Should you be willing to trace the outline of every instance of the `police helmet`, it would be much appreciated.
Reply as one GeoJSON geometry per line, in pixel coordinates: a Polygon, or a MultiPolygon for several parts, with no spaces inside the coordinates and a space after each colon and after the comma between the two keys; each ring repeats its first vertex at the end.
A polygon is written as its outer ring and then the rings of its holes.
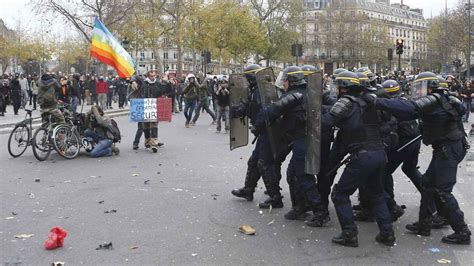
{"type": "Polygon", "coordinates": [[[336,76],[335,80],[338,88],[354,89],[358,89],[361,88],[361,84],[359,79],[357,75],[353,72],[349,71],[344,71],[336,76]]]}
{"type": "Polygon", "coordinates": [[[439,89],[449,89],[449,85],[447,81],[447,80],[442,77],[438,77],[439,81],[439,89]]]}
{"type": "Polygon", "coordinates": [[[430,72],[423,72],[419,74],[418,74],[413,82],[412,87],[412,97],[416,99],[416,98],[424,96],[430,93],[428,89],[436,90],[439,89],[447,89],[445,88],[440,88],[439,83],[440,83],[439,79],[434,73],[430,72]]]}
{"type": "Polygon", "coordinates": [[[282,85],[284,81],[288,81],[290,86],[306,84],[305,77],[303,70],[300,67],[296,66],[290,66],[281,71],[277,78],[274,85],[280,88],[284,87],[282,85]]]}
{"type": "Polygon", "coordinates": [[[341,73],[345,71],[349,71],[347,69],[343,68],[339,68],[335,70],[332,77],[334,79],[341,73]]]}
{"type": "Polygon", "coordinates": [[[256,64],[252,64],[244,68],[244,75],[249,82],[249,83],[254,84],[256,83],[256,72],[257,72],[263,68],[260,65],[256,64]]]}
{"type": "Polygon", "coordinates": [[[384,89],[388,94],[392,96],[395,95],[400,95],[401,93],[400,85],[399,85],[397,81],[390,79],[382,83],[382,85],[384,89]]]}
{"type": "MultiPolygon", "coordinates": [[[[372,88],[371,87],[371,85],[369,79],[367,75],[361,72],[357,72],[354,74],[356,74],[360,82],[360,85],[365,88],[368,89],[372,88]]],[[[375,88],[374,89],[375,91],[375,88]]]]}
{"type": "Polygon", "coordinates": [[[319,68],[311,65],[305,65],[301,67],[301,71],[302,70],[305,77],[306,77],[314,73],[319,71],[319,68]]]}
{"type": "Polygon", "coordinates": [[[372,82],[376,79],[376,75],[367,67],[362,67],[358,69],[357,68],[356,73],[364,73],[368,77],[370,82],[372,82]]]}

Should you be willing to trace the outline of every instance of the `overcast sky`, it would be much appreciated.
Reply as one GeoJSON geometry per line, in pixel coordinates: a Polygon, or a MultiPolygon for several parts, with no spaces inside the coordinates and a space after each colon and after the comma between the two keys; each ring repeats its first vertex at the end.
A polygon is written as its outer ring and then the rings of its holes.
{"type": "MultiPolygon", "coordinates": [[[[19,19],[23,26],[37,30],[41,27],[39,22],[39,18],[33,13],[30,6],[29,7],[30,0],[0,0],[0,18],[3,19],[9,28],[15,28],[19,19]]],[[[445,5],[445,0],[404,0],[403,2],[413,8],[423,8],[425,18],[429,18],[432,11],[433,17],[443,12],[445,5]]],[[[56,20],[55,24],[52,29],[56,32],[60,32],[66,29],[61,21],[62,20],[56,20]]],[[[459,1],[460,0],[447,0],[448,8],[454,8],[459,1]]],[[[399,3],[401,0],[392,0],[391,3],[399,3]]]]}

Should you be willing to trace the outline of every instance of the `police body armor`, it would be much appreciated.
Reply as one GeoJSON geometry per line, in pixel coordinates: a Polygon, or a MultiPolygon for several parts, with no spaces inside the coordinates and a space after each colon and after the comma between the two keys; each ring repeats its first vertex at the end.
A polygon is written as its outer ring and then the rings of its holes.
{"type": "Polygon", "coordinates": [[[257,115],[259,112],[262,106],[261,105],[260,99],[259,92],[257,85],[252,86],[254,87],[249,87],[248,102],[248,107],[246,111],[246,116],[250,118],[250,122],[253,126],[255,124],[257,115]]]}
{"type": "Polygon", "coordinates": [[[350,130],[351,131],[345,130],[341,131],[343,141],[344,141],[348,148],[349,152],[354,152],[358,151],[362,149],[372,150],[377,149],[383,149],[384,147],[380,131],[381,118],[380,117],[375,106],[368,105],[366,101],[360,97],[356,97],[348,95],[341,97],[359,105],[363,111],[361,118],[360,125],[358,128],[350,130]]]}
{"type": "MultiPolygon", "coordinates": [[[[446,140],[457,140],[461,138],[465,135],[459,113],[457,111],[447,99],[439,94],[435,93],[425,97],[436,97],[430,99],[437,101],[437,105],[439,106],[448,113],[453,118],[448,121],[441,123],[435,116],[429,115],[429,110],[422,107],[423,135],[423,143],[426,145],[434,144],[434,143],[446,140]]],[[[423,99],[422,97],[418,102],[423,99]]]]}
{"type": "Polygon", "coordinates": [[[389,151],[396,149],[399,143],[399,139],[398,130],[397,120],[394,116],[387,112],[378,110],[379,113],[381,117],[382,123],[380,129],[383,142],[388,152],[389,151]]]}

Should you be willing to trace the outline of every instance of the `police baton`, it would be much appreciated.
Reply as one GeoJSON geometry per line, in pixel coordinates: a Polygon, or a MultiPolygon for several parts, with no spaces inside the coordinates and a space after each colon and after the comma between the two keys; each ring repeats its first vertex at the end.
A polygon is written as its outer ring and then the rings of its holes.
{"type": "Polygon", "coordinates": [[[397,149],[397,152],[400,152],[406,148],[410,145],[422,138],[422,135],[418,135],[418,136],[414,138],[407,143],[401,147],[397,149]]]}
{"type": "Polygon", "coordinates": [[[348,156],[342,161],[332,169],[328,172],[327,171],[326,176],[329,176],[333,174],[343,165],[347,164],[352,160],[353,156],[351,153],[349,156],[348,156]]]}

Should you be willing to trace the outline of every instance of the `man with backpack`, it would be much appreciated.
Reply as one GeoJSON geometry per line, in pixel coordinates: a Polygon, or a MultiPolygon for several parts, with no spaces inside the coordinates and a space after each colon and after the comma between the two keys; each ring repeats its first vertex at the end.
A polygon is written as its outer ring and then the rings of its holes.
{"type": "Polygon", "coordinates": [[[99,106],[93,106],[87,115],[86,119],[86,123],[87,128],[84,133],[84,137],[92,139],[95,144],[93,149],[90,153],[90,157],[101,157],[105,156],[118,155],[120,150],[113,144],[120,141],[120,132],[115,121],[107,116],[99,106]]]}

